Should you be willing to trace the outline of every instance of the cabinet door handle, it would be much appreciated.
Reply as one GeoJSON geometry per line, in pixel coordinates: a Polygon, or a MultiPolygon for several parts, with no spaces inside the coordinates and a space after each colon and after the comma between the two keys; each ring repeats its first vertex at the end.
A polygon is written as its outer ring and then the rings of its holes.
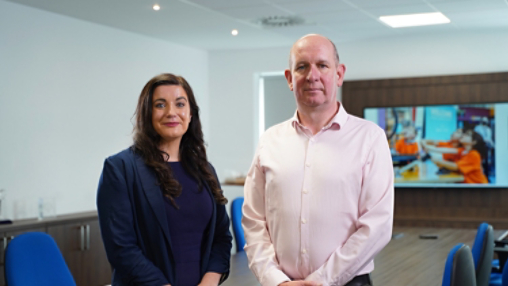
{"type": "Polygon", "coordinates": [[[88,225],[85,225],[86,233],[86,250],[90,250],[90,225],[86,224],[88,225]]]}
{"type": "Polygon", "coordinates": [[[2,240],[3,240],[3,245],[4,251],[6,249],[8,241],[8,238],[4,236],[2,240]]]}
{"type": "Polygon", "coordinates": [[[82,224],[80,227],[80,250],[83,251],[85,250],[85,228],[82,224]]]}

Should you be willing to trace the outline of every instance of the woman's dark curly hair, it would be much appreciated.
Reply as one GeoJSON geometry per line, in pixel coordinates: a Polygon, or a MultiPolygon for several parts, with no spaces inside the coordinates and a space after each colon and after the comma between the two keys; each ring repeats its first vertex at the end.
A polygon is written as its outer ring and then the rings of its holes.
{"type": "Polygon", "coordinates": [[[226,204],[227,200],[223,195],[218,182],[208,161],[204,144],[202,128],[199,116],[199,110],[192,89],[186,80],[182,77],[167,73],[158,75],[151,79],[144,87],[140,95],[135,113],[134,142],[133,146],[134,152],[140,155],[143,159],[146,165],[153,169],[159,182],[163,195],[167,197],[176,208],[177,206],[174,199],[182,193],[182,188],[178,181],[173,177],[171,168],[167,162],[166,162],[170,155],[165,152],[160,150],[159,146],[162,138],[155,130],[152,123],[153,93],[158,86],[167,85],[174,85],[181,86],[186,92],[190,106],[191,118],[188,129],[181,139],[179,150],[180,162],[185,170],[194,178],[198,181],[199,189],[202,189],[204,181],[208,184],[216,201],[221,204],[226,204]]]}
{"type": "Polygon", "coordinates": [[[474,143],[472,148],[478,152],[483,160],[483,159],[487,158],[488,154],[488,148],[486,143],[481,135],[473,130],[474,129],[468,129],[470,130],[465,130],[464,133],[468,133],[472,135],[472,140],[476,143],[474,143]]]}

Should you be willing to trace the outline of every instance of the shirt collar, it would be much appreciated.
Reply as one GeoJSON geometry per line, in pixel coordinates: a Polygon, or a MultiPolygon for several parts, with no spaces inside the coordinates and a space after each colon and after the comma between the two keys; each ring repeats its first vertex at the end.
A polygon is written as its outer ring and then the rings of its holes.
{"type": "MultiPolygon", "coordinates": [[[[349,115],[346,111],[343,106],[344,105],[339,102],[336,103],[340,106],[338,111],[327,125],[323,127],[323,131],[324,130],[328,129],[336,125],[339,129],[343,128],[346,122],[349,115]]],[[[292,118],[291,119],[291,123],[293,127],[299,126],[303,128],[307,128],[303,125],[302,125],[299,119],[298,114],[298,110],[296,110],[292,118]]]]}

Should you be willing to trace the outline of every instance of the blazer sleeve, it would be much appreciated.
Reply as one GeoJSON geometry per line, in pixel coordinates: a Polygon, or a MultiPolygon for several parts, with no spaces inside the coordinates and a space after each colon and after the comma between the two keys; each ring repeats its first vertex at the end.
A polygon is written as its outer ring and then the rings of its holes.
{"type": "Polygon", "coordinates": [[[106,159],[98,187],[97,202],[100,226],[103,240],[108,259],[117,274],[126,285],[162,285],[169,284],[167,279],[159,268],[154,265],[150,260],[146,258],[138,244],[136,232],[134,227],[133,208],[131,204],[129,193],[129,186],[126,180],[126,173],[121,171],[123,162],[118,158],[112,158],[106,159]]]}
{"type": "MultiPolygon", "coordinates": [[[[222,275],[220,282],[221,283],[226,280],[229,275],[231,251],[232,245],[232,236],[229,230],[230,224],[229,218],[226,209],[225,205],[217,204],[217,213],[215,229],[210,258],[207,270],[209,272],[221,273],[222,275]]],[[[214,168],[210,165],[219,187],[221,189],[220,183],[214,168]]]]}

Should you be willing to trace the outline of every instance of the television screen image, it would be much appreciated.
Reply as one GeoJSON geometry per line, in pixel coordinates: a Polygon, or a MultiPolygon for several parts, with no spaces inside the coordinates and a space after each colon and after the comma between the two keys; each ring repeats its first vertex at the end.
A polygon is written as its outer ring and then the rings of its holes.
{"type": "Polygon", "coordinates": [[[364,118],[371,121],[384,128],[391,152],[395,175],[395,186],[405,187],[508,187],[508,103],[484,103],[480,104],[393,107],[364,108],[364,118]]]}

